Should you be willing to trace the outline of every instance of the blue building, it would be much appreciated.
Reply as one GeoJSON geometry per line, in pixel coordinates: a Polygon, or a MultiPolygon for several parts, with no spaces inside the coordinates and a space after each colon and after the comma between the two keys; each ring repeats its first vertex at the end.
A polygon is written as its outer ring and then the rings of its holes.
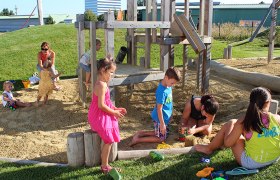
{"type": "Polygon", "coordinates": [[[116,10],[120,10],[121,8],[121,0],[85,0],[85,10],[91,10],[97,15],[104,14],[104,12],[108,12],[108,10],[112,10],[112,11],[116,10]]]}

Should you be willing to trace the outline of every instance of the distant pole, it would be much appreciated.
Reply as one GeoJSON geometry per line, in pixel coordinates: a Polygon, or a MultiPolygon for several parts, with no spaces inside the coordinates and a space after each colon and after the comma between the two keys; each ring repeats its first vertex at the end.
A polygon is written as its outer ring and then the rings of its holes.
{"type": "Polygon", "coordinates": [[[38,12],[39,23],[40,25],[44,25],[43,16],[42,4],[42,0],[37,0],[37,4],[38,12]]]}

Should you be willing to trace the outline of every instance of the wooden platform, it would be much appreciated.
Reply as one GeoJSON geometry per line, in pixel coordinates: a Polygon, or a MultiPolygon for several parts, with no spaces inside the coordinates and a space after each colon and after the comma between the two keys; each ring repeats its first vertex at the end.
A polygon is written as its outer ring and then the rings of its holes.
{"type": "Polygon", "coordinates": [[[160,80],[163,79],[165,72],[161,71],[158,69],[147,69],[143,67],[138,66],[134,66],[126,64],[117,64],[117,69],[114,78],[110,81],[109,86],[125,85],[139,83],[143,82],[148,81],[160,80]]]}

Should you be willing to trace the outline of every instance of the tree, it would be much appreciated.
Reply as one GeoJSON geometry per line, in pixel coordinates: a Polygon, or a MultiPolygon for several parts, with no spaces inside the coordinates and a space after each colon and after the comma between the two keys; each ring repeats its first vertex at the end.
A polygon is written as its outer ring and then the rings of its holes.
{"type": "Polygon", "coordinates": [[[258,4],[264,4],[266,3],[262,1],[258,4]]]}
{"type": "Polygon", "coordinates": [[[46,25],[55,24],[55,22],[51,16],[49,15],[50,16],[46,19],[45,23],[46,25]]]}
{"type": "Polygon", "coordinates": [[[2,11],[1,13],[0,11],[0,16],[6,16],[15,15],[13,11],[11,9],[10,12],[8,8],[4,8],[2,11]]]}
{"type": "Polygon", "coordinates": [[[104,21],[104,14],[100,14],[97,18],[99,22],[100,21],[104,21]]]}
{"type": "Polygon", "coordinates": [[[84,14],[84,20],[87,21],[92,21],[97,22],[98,20],[97,21],[97,16],[90,10],[86,10],[84,14]]]}

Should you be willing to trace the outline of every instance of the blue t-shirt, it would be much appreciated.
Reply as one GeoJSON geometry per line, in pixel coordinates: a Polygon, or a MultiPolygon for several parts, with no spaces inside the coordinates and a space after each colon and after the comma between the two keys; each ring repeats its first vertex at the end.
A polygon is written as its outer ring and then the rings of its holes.
{"type": "MultiPolygon", "coordinates": [[[[161,84],[161,82],[160,82],[156,91],[156,104],[162,104],[163,106],[162,110],[163,116],[164,121],[166,125],[168,125],[170,120],[170,118],[172,114],[173,107],[172,98],[172,88],[170,87],[166,87],[161,84]]],[[[159,123],[160,123],[158,116],[157,110],[157,106],[155,104],[155,106],[152,112],[151,111],[151,116],[153,120],[159,123]]]]}

